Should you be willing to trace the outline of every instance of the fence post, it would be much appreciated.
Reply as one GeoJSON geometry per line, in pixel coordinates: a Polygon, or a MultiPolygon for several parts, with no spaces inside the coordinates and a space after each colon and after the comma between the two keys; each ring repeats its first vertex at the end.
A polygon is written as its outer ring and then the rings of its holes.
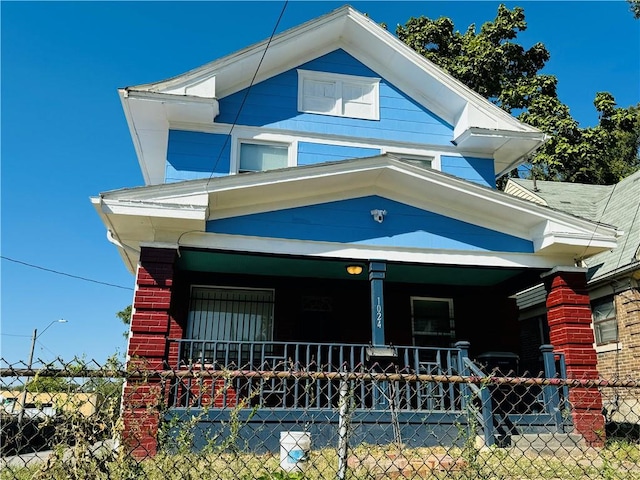
{"type": "Polygon", "coordinates": [[[344,378],[340,381],[339,398],[339,403],[338,450],[338,471],[337,478],[340,480],[344,480],[346,475],[348,447],[348,432],[349,424],[348,411],[349,407],[348,386],[348,381],[344,378]]]}
{"type": "MultiPolygon", "coordinates": [[[[495,433],[492,408],[492,401],[490,391],[487,386],[481,386],[477,394],[481,402],[481,421],[484,434],[484,445],[491,446],[495,444],[495,433]]],[[[468,353],[470,342],[464,341],[458,341],[453,346],[459,350],[458,358],[460,373],[464,376],[470,376],[472,372],[467,363],[469,360],[468,353]]],[[[468,410],[473,406],[468,403],[471,390],[469,386],[463,383],[461,386],[461,405],[463,410],[468,410]]],[[[472,412],[475,417],[475,412],[472,412]]]]}
{"type": "MultiPolygon", "coordinates": [[[[468,358],[468,351],[470,346],[470,342],[466,341],[459,341],[454,344],[454,348],[458,349],[458,371],[460,375],[464,376],[468,376],[470,373],[468,368],[463,359],[468,358]]],[[[461,402],[461,407],[464,411],[467,406],[467,401],[469,397],[469,388],[465,383],[460,384],[461,402]]]]}
{"type": "MultiPolygon", "coordinates": [[[[544,410],[551,415],[557,428],[562,427],[562,416],[559,407],[560,402],[559,397],[558,388],[550,385],[545,385],[543,388],[544,410]]],[[[544,372],[547,379],[557,378],[557,373],[555,360],[555,356],[553,351],[554,347],[548,344],[539,346],[543,358],[544,372]]]]}

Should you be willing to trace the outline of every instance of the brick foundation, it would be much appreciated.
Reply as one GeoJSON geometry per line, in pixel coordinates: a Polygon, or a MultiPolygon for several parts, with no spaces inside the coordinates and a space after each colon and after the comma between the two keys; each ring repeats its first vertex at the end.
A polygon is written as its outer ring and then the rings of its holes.
{"type": "MultiPolygon", "coordinates": [[[[584,269],[572,268],[557,268],[543,276],[548,293],[547,300],[547,319],[550,330],[550,339],[555,351],[564,353],[567,370],[567,377],[571,379],[595,379],[599,377],[597,367],[597,357],[593,344],[594,340],[591,325],[592,320],[590,302],[586,287],[586,277],[584,269]]],[[[576,431],[581,434],[590,446],[602,446],[605,438],[605,425],[602,413],[602,399],[598,388],[570,388],[569,398],[572,408],[573,423],[576,431]]]]}
{"type": "MultiPolygon", "coordinates": [[[[168,358],[173,354],[177,359],[177,352],[168,352],[167,338],[174,337],[181,338],[183,331],[171,316],[170,309],[176,251],[172,249],[159,249],[142,247],[136,279],[137,286],[134,297],[133,311],[128,349],[128,371],[138,370],[142,373],[164,369],[168,358]]],[[[139,459],[155,455],[157,451],[157,435],[160,413],[166,394],[157,378],[145,378],[138,380],[129,380],[125,386],[123,398],[123,422],[124,426],[123,439],[135,458],[139,459]]]]}

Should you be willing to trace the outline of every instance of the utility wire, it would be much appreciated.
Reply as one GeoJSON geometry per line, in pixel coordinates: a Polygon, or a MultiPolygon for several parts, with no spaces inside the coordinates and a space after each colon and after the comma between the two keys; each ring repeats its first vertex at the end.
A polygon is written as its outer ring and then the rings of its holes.
{"type": "Polygon", "coordinates": [[[55,270],[32,264],[25,262],[1,255],[0,256],[1,259],[5,260],[22,265],[37,269],[64,276],[84,281],[98,284],[131,291],[134,289],[132,288],[110,283],[96,280],[55,270]]]}
{"type": "Polygon", "coordinates": [[[206,186],[208,187],[209,183],[211,180],[222,155],[228,144],[232,133],[238,121],[251,89],[256,79],[261,66],[271,43],[286,9],[289,0],[285,0],[282,9],[266,45],[257,67],[251,80],[249,85],[246,90],[231,127],[227,135],[214,164],[206,186]]]}

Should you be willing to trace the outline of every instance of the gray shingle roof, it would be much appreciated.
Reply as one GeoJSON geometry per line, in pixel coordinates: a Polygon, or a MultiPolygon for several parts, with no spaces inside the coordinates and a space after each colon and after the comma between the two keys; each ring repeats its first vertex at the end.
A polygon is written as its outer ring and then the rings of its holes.
{"type": "Polygon", "coordinates": [[[592,185],[559,182],[537,181],[535,191],[532,180],[510,179],[514,182],[532,192],[546,202],[549,207],[567,212],[597,222],[613,225],[625,233],[619,240],[619,246],[613,250],[602,252],[586,260],[589,271],[589,280],[592,282],[618,269],[637,263],[640,269],[640,170],[615,185],[610,186],[592,185]]]}

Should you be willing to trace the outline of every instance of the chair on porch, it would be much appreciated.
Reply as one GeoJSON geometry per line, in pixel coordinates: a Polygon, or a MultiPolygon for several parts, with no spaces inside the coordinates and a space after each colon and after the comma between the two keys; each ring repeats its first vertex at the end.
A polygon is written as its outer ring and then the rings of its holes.
{"type": "MultiPolygon", "coordinates": [[[[430,410],[439,410],[444,409],[444,402],[445,394],[444,385],[440,382],[419,382],[416,389],[416,393],[418,401],[418,408],[430,410]]],[[[437,362],[422,361],[418,363],[418,375],[442,375],[441,365],[437,362]]]]}

